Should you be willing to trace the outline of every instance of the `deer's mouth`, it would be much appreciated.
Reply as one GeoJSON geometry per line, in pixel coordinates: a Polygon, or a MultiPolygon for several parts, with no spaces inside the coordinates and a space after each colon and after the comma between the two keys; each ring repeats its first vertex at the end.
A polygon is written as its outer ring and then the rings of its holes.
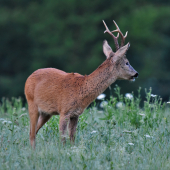
{"type": "Polygon", "coordinates": [[[137,73],[135,75],[130,77],[130,81],[133,81],[131,82],[135,81],[135,78],[138,78],[139,73],[135,72],[137,73]]]}

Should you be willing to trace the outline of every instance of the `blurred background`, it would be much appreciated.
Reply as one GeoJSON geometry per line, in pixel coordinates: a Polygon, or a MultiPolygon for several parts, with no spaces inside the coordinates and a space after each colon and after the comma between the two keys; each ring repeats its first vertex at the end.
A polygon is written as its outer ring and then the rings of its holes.
{"type": "MultiPolygon", "coordinates": [[[[11,98],[20,96],[24,98],[24,85],[27,78],[36,69],[48,67],[54,67],[69,72],[76,72],[88,75],[98,67],[105,59],[102,49],[103,40],[106,39],[115,51],[113,39],[107,34],[103,33],[105,28],[102,22],[104,19],[110,30],[116,29],[112,21],[115,20],[124,34],[128,30],[128,35],[125,43],[130,42],[131,46],[127,54],[127,57],[132,65],[139,73],[139,78],[133,83],[126,81],[118,81],[111,86],[114,87],[117,83],[121,88],[121,92],[126,93],[137,92],[140,86],[143,89],[142,94],[144,97],[144,89],[152,86],[152,93],[159,95],[165,100],[168,100],[170,95],[170,0],[121,0],[117,1],[109,0],[97,0],[93,1],[89,0],[8,0],[0,0],[0,98],[5,97],[11,98]]],[[[104,92],[109,96],[109,91],[104,92]]]]}

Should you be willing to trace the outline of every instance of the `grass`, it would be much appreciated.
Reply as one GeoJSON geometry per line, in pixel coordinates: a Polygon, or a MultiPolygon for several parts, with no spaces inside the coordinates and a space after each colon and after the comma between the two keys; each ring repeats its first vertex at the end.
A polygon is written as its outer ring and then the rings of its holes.
{"type": "Polygon", "coordinates": [[[64,170],[74,170],[78,169],[95,170],[103,169],[107,170],[114,169],[130,170],[135,169],[162,170],[166,170],[170,169],[170,103],[162,103],[162,99],[151,94],[151,89],[146,92],[146,100],[142,109],[140,106],[141,101],[140,96],[140,88],[138,91],[138,96],[130,99],[120,94],[120,88],[116,86],[114,97],[110,99],[103,109],[97,109],[95,101],[92,108],[86,109],[80,117],[77,129],[76,140],[74,145],[70,145],[69,138],[64,148],[60,141],[58,125],[59,120],[59,116],[53,116],[50,120],[39,132],[36,139],[36,150],[34,151],[30,148],[29,139],[29,120],[27,107],[23,107],[21,99],[13,99],[10,101],[6,99],[2,99],[2,103],[0,107],[0,169],[4,170],[9,169],[25,170],[30,169],[41,170],[45,169],[64,170]]]}

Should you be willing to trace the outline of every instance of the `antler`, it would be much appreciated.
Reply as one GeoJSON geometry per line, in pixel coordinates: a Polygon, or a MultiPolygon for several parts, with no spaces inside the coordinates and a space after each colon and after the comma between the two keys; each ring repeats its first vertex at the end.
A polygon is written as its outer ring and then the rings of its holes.
{"type": "Polygon", "coordinates": [[[120,30],[118,26],[114,20],[113,21],[117,29],[112,31],[110,31],[104,21],[103,19],[104,26],[105,24],[106,30],[105,29],[104,34],[106,32],[110,34],[113,38],[115,43],[116,49],[117,51],[119,49],[119,45],[118,41],[119,33],[121,36],[121,48],[124,44],[126,36],[127,38],[128,30],[125,35],[125,37],[123,34],[120,30]],[[112,33],[113,32],[118,32],[118,34],[116,38],[112,33]]]}
{"type": "Polygon", "coordinates": [[[118,26],[114,20],[113,21],[117,29],[111,32],[119,32],[121,36],[121,48],[124,44],[126,36],[127,38],[128,30],[125,35],[125,37],[123,34],[120,30],[118,26]]]}
{"type": "Polygon", "coordinates": [[[119,48],[119,44],[118,41],[119,33],[118,33],[116,38],[108,28],[105,22],[104,23],[104,19],[103,22],[105,26],[106,30],[103,32],[106,33],[107,32],[108,33],[113,37],[116,48],[116,52],[119,48]]]}

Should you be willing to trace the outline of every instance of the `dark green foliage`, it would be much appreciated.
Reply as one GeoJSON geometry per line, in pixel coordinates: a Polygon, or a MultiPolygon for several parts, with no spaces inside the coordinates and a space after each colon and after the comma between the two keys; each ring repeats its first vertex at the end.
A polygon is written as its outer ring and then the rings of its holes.
{"type": "Polygon", "coordinates": [[[169,20],[170,16],[170,1],[166,0],[141,0],[137,1],[133,0],[110,1],[97,0],[99,1],[69,0],[41,0],[37,1],[29,0],[1,0],[0,3],[0,89],[0,97],[4,96],[8,97],[15,96],[24,96],[24,84],[28,76],[34,71],[39,68],[48,67],[54,67],[69,72],[78,72],[82,74],[89,74],[94,70],[104,61],[105,57],[102,51],[102,42],[106,38],[114,49],[113,40],[107,34],[103,34],[104,28],[102,21],[104,19],[111,30],[115,28],[112,22],[113,18],[117,22],[123,33],[128,30],[129,32],[126,42],[130,41],[131,47],[127,55],[131,64],[139,73],[139,78],[134,84],[128,84],[128,82],[118,82],[122,89],[123,93],[132,91],[140,86],[144,88],[152,87],[155,94],[161,95],[164,99],[168,99],[170,92],[170,78],[169,74],[170,68],[170,62],[169,58],[170,50],[170,24],[169,20]]]}

